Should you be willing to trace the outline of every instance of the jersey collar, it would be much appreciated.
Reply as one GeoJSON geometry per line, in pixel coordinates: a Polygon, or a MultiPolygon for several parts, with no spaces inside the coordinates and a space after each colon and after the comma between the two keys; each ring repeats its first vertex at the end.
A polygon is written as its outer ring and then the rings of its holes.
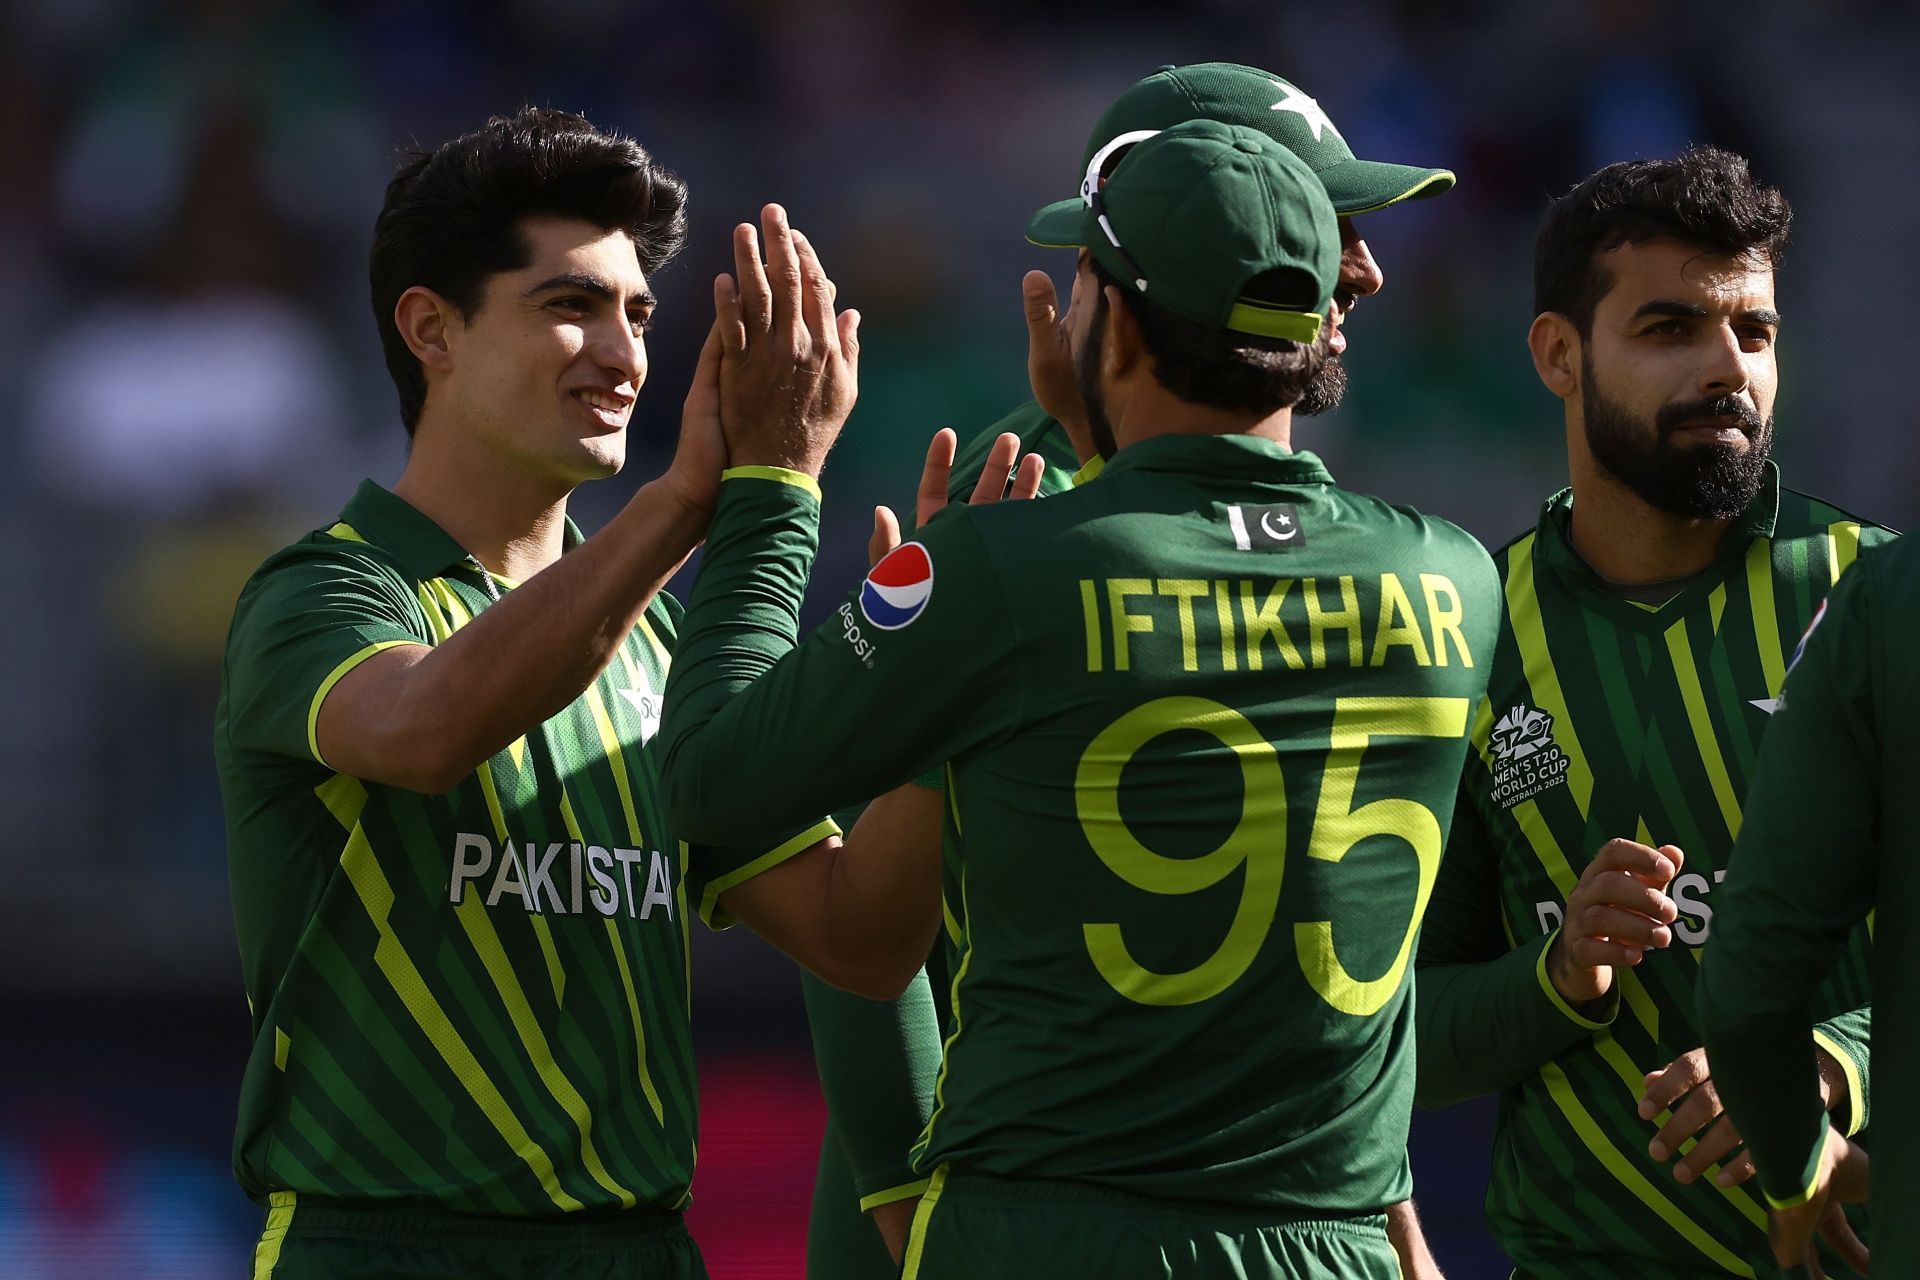
{"type": "MultiPolygon", "coordinates": [[[[1557,570],[1612,599],[1616,598],[1572,547],[1569,531],[1574,498],[1570,486],[1551,496],[1544,505],[1537,529],[1536,555],[1557,570]]],[[[1777,465],[1770,459],[1766,462],[1760,489],[1748,507],[1732,522],[1714,563],[1716,567],[1742,557],[1753,539],[1773,536],[1780,504],[1780,479],[1777,465]]],[[[1716,581],[1723,575],[1710,569],[1701,579],[1716,581]]]]}
{"type": "Polygon", "coordinates": [[[1317,455],[1304,451],[1291,451],[1273,441],[1244,434],[1212,435],[1172,435],[1155,436],[1127,446],[1108,460],[1100,475],[1107,478],[1133,470],[1197,474],[1219,478],[1280,484],[1333,484],[1333,479],[1317,455]]]}
{"type": "MultiPolygon", "coordinates": [[[[341,521],[357,530],[366,540],[388,552],[401,569],[418,581],[443,576],[450,569],[470,566],[467,553],[456,540],[429,517],[397,495],[370,479],[362,482],[341,513],[341,521]]],[[[585,539],[571,518],[566,517],[562,548],[569,550],[585,539]]]]}

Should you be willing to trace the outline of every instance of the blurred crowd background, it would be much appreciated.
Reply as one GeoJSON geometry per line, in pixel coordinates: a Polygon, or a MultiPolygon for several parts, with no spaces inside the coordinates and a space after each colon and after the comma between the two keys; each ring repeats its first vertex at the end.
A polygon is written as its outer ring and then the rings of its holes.
{"type": "MultiPolygon", "coordinates": [[[[574,512],[591,530],[664,462],[730,226],[773,197],[786,202],[865,321],[861,404],[828,472],[829,524],[813,605],[819,613],[859,575],[870,505],[908,497],[928,434],[946,424],[969,436],[1026,397],[1018,279],[1036,265],[1066,281],[1072,262],[1022,241],[1029,211],[1075,189],[1086,132],[1108,99],[1159,64],[1224,58],[1258,64],[1299,81],[1362,156],[1454,168],[1456,191],[1361,220],[1388,284],[1350,320],[1352,390],[1345,409],[1295,429],[1346,484],[1451,517],[1496,546],[1527,525],[1564,476],[1559,406],[1536,384],[1526,354],[1532,235],[1546,200],[1601,164],[1708,140],[1743,152],[1796,206],[1794,244],[1781,278],[1783,388],[1778,451],[1789,483],[1903,528],[1920,508],[1920,448],[1904,393],[1905,290],[1920,282],[1920,96],[1911,74],[1920,21],[1908,0],[1701,0],[1681,6],[1642,0],[1127,0],[937,4],[908,0],[0,0],[0,575],[7,593],[0,663],[0,1276],[146,1278],[239,1275],[260,1221],[225,1170],[247,1027],[226,895],[223,829],[208,740],[226,624],[239,585],[267,551],[330,519],[360,477],[396,477],[405,445],[368,310],[365,259],[372,220],[397,157],[528,102],[567,107],[638,138],[691,183],[692,247],[653,282],[661,301],[627,474],[581,491],[574,512]]],[[[791,970],[750,938],[697,937],[696,996],[706,1098],[697,1224],[719,1277],[793,1275],[820,1114],[791,970]]],[[[1491,1117],[1485,1106],[1421,1119],[1415,1157],[1429,1229],[1456,1278],[1505,1275],[1478,1219],[1491,1117]]]]}

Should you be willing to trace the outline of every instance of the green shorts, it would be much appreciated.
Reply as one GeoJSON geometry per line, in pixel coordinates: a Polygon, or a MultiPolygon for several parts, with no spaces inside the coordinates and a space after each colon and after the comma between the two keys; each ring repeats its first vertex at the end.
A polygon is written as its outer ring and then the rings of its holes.
{"type": "Polygon", "coordinates": [[[252,1280],[547,1280],[708,1280],[702,1256],[678,1213],[634,1211],[622,1216],[577,1222],[506,1218],[319,1202],[284,1191],[273,1196],[266,1229],[255,1252],[252,1280]]]}
{"type": "Polygon", "coordinates": [[[1401,1272],[1381,1213],[1334,1219],[1283,1217],[1240,1210],[1189,1207],[1075,1183],[995,1178],[937,1172],[916,1216],[906,1254],[903,1280],[1063,1280],[1067,1277],[1097,1276],[1114,1280],[1400,1280],[1401,1272]]]}

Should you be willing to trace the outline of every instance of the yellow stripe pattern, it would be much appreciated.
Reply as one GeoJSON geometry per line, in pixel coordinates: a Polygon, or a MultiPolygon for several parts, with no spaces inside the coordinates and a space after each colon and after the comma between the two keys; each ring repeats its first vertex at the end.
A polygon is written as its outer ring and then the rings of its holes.
{"type": "Polygon", "coordinates": [[[948,1173],[948,1166],[942,1165],[933,1174],[914,1216],[903,1260],[902,1280],[917,1280],[922,1263],[931,1216],[944,1188],[948,1173]]]}
{"type": "Polygon", "coordinates": [[[876,1192],[859,1199],[859,1210],[864,1213],[891,1203],[925,1194],[930,1185],[930,1179],[923,1178],[906,1184],[876,1192]]]}
{"type": "Polygon", "coordinates": [[[786,484],[809,493],[818,501],[821,497],[821,489],[816,478],[804,472],[772,466],[748,465],[728,468],[721,473],[722,481],[737,479],[757,479],[786,484]]]}
{"type": "Polygon", "coordinates": [[[1769,697],[1777,697],[1784,683],[1786,666],[1778,630],[1771,559],[1771,540],[1757,537],[1749,547],[1746,562],[1749,596],[1760,660],[1769,697]]]}
{"type": "Polygon", "coordinates": [[[1711,1237],[1666,1198],[1608,1140],[1596,1121],[1580,1102],[1563,1070],[1551,1061],[1540,1070],[1554,1100],[1582,1141],[1624,1188],[1629,1190],[1690,1244],[1729,1273],[1753,1280],[1755,1272],[1748,1264],[1711,1237]]]}
{"type": "Polygon", "coordinates": [[[1680,619],[1665,631],[1665,638],[1692,732],[1718,806],[1730,836],[1738,838],[1742,819],[1740,800],[1730,776],[1707,709],[1703,686],[1692,654],[1685,619],[1680,619]]]}
{"type": "Polygon", "coordinates": [[[1858,1065],[1848,1051],[1822,1029],[1815,1028],[1811,1034],[1817,1047],[1827,1052],[1840,1066],[1849,1091],[1849,1122],[1844,1136],[1852,1138],[1865,1126],[1866,1110],[1862,1104],[1866,1096],[1858,1065]]]}
{"type": "Polygon", "coordinates": [[[297,1197],[294,1191],[275,1191],[269,1195],[269,1211],[265,1227],[254,1254],[253,1280],[270,1280],[278,1264],[285,1240],[292,1224],[296,1208],[297,1197]]]}
{"type": "Polygon", "coordinates": [[[824,840],[841,834],[840,828],[830,820],[823,820],[744,865],[708,883],[699,906],[699,914],[712,928],[721,929],[729,927],[735,922],[719,906],[719,899],[727,891],[789,860],[824,840]]]}

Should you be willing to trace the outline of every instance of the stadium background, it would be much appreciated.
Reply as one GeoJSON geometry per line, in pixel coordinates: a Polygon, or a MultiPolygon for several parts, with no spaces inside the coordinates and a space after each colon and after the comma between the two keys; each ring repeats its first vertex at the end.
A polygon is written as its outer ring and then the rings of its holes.
{"type": "MultiPolygon", "coordinates": [[[[1106,99],[1157,64],[1229,57],[1281,70],[1319,97],[1361,155],[1454,167],[1457,192],[1363,220],[1390,285],[1351,322],[1353,390],[1345,410],[1298,431],[1346,483],[1453,518],[1495,545],[1532,520],[1540,498],[1564,482],[1558,407],[1537,387],[1526,357],[1531,236],[1544,199],[1601,163],[1708,139],[1748,153],[1799,212],[1783,289],[1781,456],[1791,482],[1905,528],[1915,516],[1917,434],[1901,370],[1911,328],[1905,295],[1920,278],[1920,98],[1910,77],[1920,18],[1897,0],[1528,3],[1507,0],[940,5],[889,0],[355,0],[7,0],[0,14],[0,570],[8,594],[0,654],[0,1274],[14,1280],[238,1276],[260,1220],[225,1171],[246,1023],[226,899],[222,826],[208,743],[223,632],[238,583],[267,550],[330,518],[359,476],[395,477],[404,445],[364,299],[366,239],[398,144],[436,141],[527,101],[574,108],[638,137],[692,183],[692,248],[654,283],[662,302],[627,475],[583,491],[574,509],[591,529],[663,462],[729,225],[770,197],[786,201],[866,320],[863,398],[828,474],[830,522],[815,611],[856,577],[868,505],[905,495],[927,434],[949,423],[969,435],[1024,397],[1018,278],[1026,267],[1070,268],[1019,237],[1029,209],[1073,190],[1084,136],[1106,99]]],[[[791,969],[748,937],[698,934],[696,1016],[706,1097],[695,1222],[719,1278],[795,1275],[820,1113],[791,969]]],[[[1489,1107],[1419,1117],[1415,1159],[1428,1230],[1455,1280],[1505,1274],[1480,1225],[1489,1107]]]]}

